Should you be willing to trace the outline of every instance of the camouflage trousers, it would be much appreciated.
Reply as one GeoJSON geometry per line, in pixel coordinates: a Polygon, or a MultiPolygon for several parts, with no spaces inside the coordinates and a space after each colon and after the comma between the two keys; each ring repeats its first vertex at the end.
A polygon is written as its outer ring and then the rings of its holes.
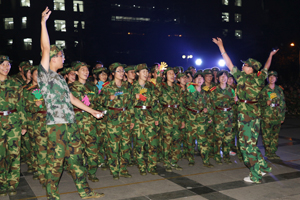
{"type": "Polygon", "coordinates": [[[262,134],[263,144],[265,148],[265,154],[267,157],[275,154],[278,148],[278,139],[281,126],[281,121],[279,120],[273,120],[269,118],[263,118],[265,119],[261,120],[261,124],[262,134]]]}
{"type": "Polygon", "coordinates": [[[35,137],[36,145],[35,151],[37,156],[37,164],[38,162],[37,169],[39,177],[39,180],[42,185],[45,184],[46,180],[45,179],[46,168],[47,148],[47,139],[46,120],[46,114],[41,113],[37,113],[34,117],[34,133],[35,137]]]}
{"type": "Polygon", "coordinates": [[[231,149],[232,135],[232,125],[233,117],[232,112],[228,111],[219,111],[221,112],[217,112],[214,116],[215,128],[215,136],[214,157],[217,162],[221,162],[221,156],[220,152],[222,147],[224,161],[226,160],[230,160],[230,158],[229,153],[231,149]]]}
{"type": "Polygon", "coordinates": [[[17,112],[7,116],[0,116],[0,190],[12,189],[16,189],[19,184],[20,174],[20,156],[21,134],[21,126],[19,122],[13,122],[13,118],[17,116],[17,112]]]}
{"type": "Polygon", "coordinates": [[[88,195],[91,191],[86,179],[86,169],[83,165],[83,160],[82,153],[84,146],[80,138],[79,130],[76,124],[72,123],[73,124],[62,124],[48,125],[46,126],[47,134],[47,152],[46,175],[45,174],[46,182],[46,187],[47,195],[48,199],[60,199],[60,196],[58,192],[58,186],[61,175],[63,171],[63,164],[65,159],[80,196],[83,197],[88,195]]]}
{"type": "Polygon", "coordinates": [[[260,183],[262,178],[262,172],[269,172],[271,171],[271,167],[269,167],[267,163],[264,159],[258,147],[257,146],[257,141],[260,130],[260,123],[259,118],[252,118],[249,116],[243,113],[239,113],[238,117],[239,137],[240,149],[243,157],[244,163],[250,170],[250,174],[249,175],[251,180],[257,183],[260,183]]]}
{"type": "Polygon", "coordinates": [[[108,159],[108,163],[111,171],[113,175],[119,175],[120,172],[125,173],[127,172],[127,166],[130,160],[130,140],[129,125],[123,123],[116,125],[112,124],[109,120],[107,123],[108,149],[109,153],[108,159]]]}
{"type": "Polygon", "coordinates": [[[28,169],[32,169],[33,168],[33,164],[31,160],[32,156],[31,158],[31,151],[32,151],[30,139],[30,135],[29,133],[34,130],[33,129],[31,125],[29,125],[28,127],[27,125],[27,130],[26,134],[21,136],[21,147],[22,153],[23,155],[24,153],[23,158],[28,167],[28,169]]]}
{"type": "Polygon", "coordinates": [[[83,152],[87,158],[88,174],[95,175],[98,167],[98,153],[99,145],[98,147],[99,142],[99,138],[97,132],[96,126],[96,122],[94,120],[90,121],[84,118],[80,121],[77,121],[78,128],[80,129],[80,136],[82,140],[84,143],[84,148],[83,152]]]}
{"type": "Polygon", "coordinates": [[[138,166],[140,170],[145,170],[152,171],[150,170],[156,167],[157,159],[158,137],[158,136],[154,130],[155,130],[155,126],[154,121],[143,121],[143,122],[137,119],[136,119],[134,136],[135,134],[135,151],[136,159],[138,166]],[[147,158],[147,164],[145,161],[147,158]]]}
{"type": "Polygon", "coordinates": [[[36,137],[34,133],[34,124],[30,125],[28,125],[28,133],[25,133],[29,135],[29,139],[30,147],[29,152],[31,157],[30,158],[31,164],[34,172],[37,172],[38,170],[37,155],[35,150],[36,148],[36,137]]]}
{"type": "Polygon", "coordinates": [[[211,124],[208,124],[208,127],[206,133],[208,145],[208,149],[209,155],[210,157],[214,157],[214,153],[215,139],[215,123],[213,120],[211,124]]]}
{"type": "Polygon", "coordinates": [[[194,146],[195,144],[195,140],[197,140],[197,144],[203,163],[209,163],[209,150],[207,137],[206,133],[209,126],[208,122],[203,119],[202,120],[200,116],[197,120],[193,121],[189,120],[186,122],[186,126],[187,144],[188,149],[187,150],[187,158],[189,162],[194,163],[194,158],[195,150],[194,146]]]}
{"type": "MultiPolygon", "coordinates": [[[[187,157],[186,156],[188,152],[188,146],[187,137],[187,133],[186,128],[178,130],[181,132],[182,138],[181,148],[182,148],[181,154],[181,158],[187,157]]],[[[192,145],[195,146],[195,143],[192,145]]]]}
{"type": "Polygon", "coordinates": [[[178,119],[174,116],[171,118],[167,116],[163,116],[163,120],[162,122],[163,126],[161,126],[162,141],[163,153],[162,151],[164,162],[164,164],[169,166],[172,165],[177,164],[178,160],[180,159],[181,153],[181,148],[182,134],[180,134],[179,128],[181,124],[178,119]],[[171,161],[170,162],[169,157],[171,157],[171,161]],[[172,120],[172,119],[176,119],[176,120],[172,120]]]}
{"type": "Polygon", "coordinates": [[[107,163],[108,157],[108,148],[107,143],[108,145],[108,139],[106,130],[105,115],[103,119],[101,119],[97,120],[96,124],[98,137],[99,137],[98,154],[98,164],[102,164],[107,163]]]}

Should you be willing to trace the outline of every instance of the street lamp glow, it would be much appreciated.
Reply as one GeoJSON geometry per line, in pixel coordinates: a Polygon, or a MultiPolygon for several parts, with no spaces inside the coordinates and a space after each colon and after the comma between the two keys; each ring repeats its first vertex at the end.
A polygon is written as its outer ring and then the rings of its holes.
{"type": "Polygon", "coordinates": [[[186,57],[186,55],[182,55],[182,58],[185,59],[186,57]]]}
{"type": "Polygon", "coordinates": [[[290,46],[294,47],[296,45],[293,43],[291,43],[290,46]]]}
{"type": "Polygon", "coordinates": [[[202,64],[202,59],[197,59],[195,62],[196,65],[199,66],[202,64]]]}
{"type": "Polygon", "coordinates": [[[219,60],[218,64],[220,67],[224,67],[226,63],[225,62],[222,58],[221,60],[219,60]]]}
{"type": "Polygon", "coordinates": [[[193,58],[193,55],[188,55],[187,58],[189,59],[193,58]]]}

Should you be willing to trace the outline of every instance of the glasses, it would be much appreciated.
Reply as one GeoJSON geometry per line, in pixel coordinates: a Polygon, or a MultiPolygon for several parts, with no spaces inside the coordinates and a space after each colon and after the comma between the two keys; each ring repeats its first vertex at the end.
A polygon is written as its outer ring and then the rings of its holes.
{"type": "Polygon", "coordinates": [[[114,71],[117,73],[125,73],[125,71],[114,71]]]}
{"type": "Polygon", "coordinates": [[[63,55],[57,55],[53,57],[60,57],[65,58],[65,56],[63,55]]]}

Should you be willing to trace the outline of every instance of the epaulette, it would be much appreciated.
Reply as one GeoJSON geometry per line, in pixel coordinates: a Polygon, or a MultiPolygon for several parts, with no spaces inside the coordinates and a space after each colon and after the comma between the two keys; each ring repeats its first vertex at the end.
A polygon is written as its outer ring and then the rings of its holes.
{"type": "Polygon", "coordinates": [[[37,87],[37,85],[34,85],[28,88],[27,89],[28,91],[33,88],[37,87]]]}
{"type": "Polygon", "coordinates": [[[279,86],[283,91],[284,89],[280,84],[279,86]]]}
{"type": "Polygon", "coordinates": [[[27,85],[22,86],[23,90],[24,89],[29,86],[27,85]]]}
{"type": "Polygon", "coordinates": [[[208,86],[204,86],[201,88],[207,92],[209,91],[209,87],[208,86]]]}
{"type": "Polygon", "coordinates": [[[215,86],[211,88],[210,91],[212,92],[218,87],[215,86]]]}
{"type": "Polygon", "coordinates": [[[260,76],[262,72],[260,70],[257,74],[258,78],[260,76]]]}
{"type": "Polygon", "coordinates": [[[111,82],[107,82],[103,84],[102,87],[108,86],[107,85],[111,82]]]}

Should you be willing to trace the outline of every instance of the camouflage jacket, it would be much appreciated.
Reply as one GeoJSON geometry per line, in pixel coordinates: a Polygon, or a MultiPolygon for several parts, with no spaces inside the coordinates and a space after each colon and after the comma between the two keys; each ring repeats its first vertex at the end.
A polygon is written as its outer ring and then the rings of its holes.
{"type": "MultiPolygon", "coordinates": [[[[237,95],[239,100],[259,101],[258,100],[258,96],[261,90],[263,89],[265,80],[267,78],[268,72],[266,69],[262,69],[262,70],[256,73],[249,74],[247,75],[244,71],[240,71],[237,67],[233,67],[231,73],[234,77],[237,82],[237,95]]],[[[259,106],[257,103],[253,104],[245,103],[238,102],[238,112],[245,114],[252,118],[255,118],[260,117],[260,111],[259,106]]]]}
{"type": "Polygon", "coordinates": [[[181,87],[174,83],[173,87],[169,86],[166,82],[162,82],[162,78],[158,76],[157,80],[157,84],[156,84],[158,91],[158,95],[159,103],[161,104],[162,108],[162,115],[166,115],[173,120],[178,120],[183,122],[184,121],[183,116],[184,112],[183,101],[182,102],[183,97],[180,95],[181,91],[181,87]],[[164,105],[179,105],[179,108],[172,108],[164,107],[164,105]]]}
{"type": "Polygon", "coordinates": [[[144,87],[141,86],[138,81],[135,81],[133,85],[132,96],[133,94],[133,106],[131,110],[130,111],[132,116],[132,124],[137,119],[142,122],[146,122],[148,120],[154,121],[158,121],[160,112],[159,108],[160,108],[157,103],[158,97],[158,91],[154,85],[155,84],[149,83],[151,82],[146,82],[144,87]],[[140,94],[142,90],[146,90],[141,94],[146,97],[146,101],[142,101],[141,99],[136,99],[136,94],[140,94]],[[152,108],[148,109],[135,108],[135,106],[152,106],[150,107],[152,108]]]}
{"type": "Polygon", "coordinates": [[[67,84],[65,80],[62,76],[55,72],[49,69],[48,73],[40,63],[38,70],[38,84],[41,90],[42,95],[46,105],[47,110],[46,123],[47,125],[56,124],[75,123],[75,116],[72,104],[70,98],[70,91],[67,84]]]}
{"type": "Polygon", "coordinates": [[[11,78],[15,79],[17,81],[21,84],[24,85],[26,83],[23,78],[20,72],[16,74],[11,76],[11,78]]]}
{"type": "Polygon", "coordinates": [[[100,110],[107,110],[107,114],[108,118],[107,119],[108,123],[112,123],[113,125],[117,125],[125,122],[130,124],[131,121],[133,116],[130,113],[130,109],[132,109],[133,98],[134,98],[132,94],[132,85],[127,82],[122,81],[122,84],[120,88],[116,85],[115,81],[114,80],[110,82],[106,82],[106,84],[104,84],[100,94],[99,102],[101,107],[100,106],[100,110]],[[114,108],[126,108],[126,110],[124,111],[111,110],[109,107],[114,108]],[[116,95],[115,99],[114,100],[110,100],[110,95],[116,95]]]}
{"type": "Polygon", "coordinates": [[[23,85],[23,98],[24,98],[23,100],[25,108],[25,113],[26,111],[25,115],[26,119],[25,124],[26,126],[31,125],[33,125],[33,114],[35,114],[29,111],[30,108],[28,104],[28,99],[29,93],[28,89],[33,85],[30,83],[28,84],[23,85]]]}
{"type": "Polygon", "coordinates": [[[235,95],[235,93],[233,89],[229,86],[227,85],[225,89],[222,89],[219,84],[218,86],[214,87],[209,91],[211,91],[210,95],[214,111],[214,116],[217,117],[221,115],[225,115],[228,113],[232,113],[233,111],[233,107],[235,103],[234,99],[235,95]],[[226,111],[218,110],[217,107],[222,108],[232,108],[232,110],[228,111],[226,111]]]}
{"type": "Polygon", "coordinates": [[[25,90],[27,91],[26,94],[27,95],[26,97],[24,92],[24,95],[26,111],[31,113],[34,114],[35,114],[40,111],[47,111],[46,109],[45,102],[42,97],[38,99],[37,99],[33,93],[35,90],[39,90],[39,89],[38,85],[32,85],[25,90]],[[41,106],[37,106],[36,103],[36,101],[38,101],[41,100],[42,102],[41,106]]]}
{"type": "MultiPolygon", "coordinates": [[[[22,129],[26,129],[25,120],[26,122],[25,115],[25,111],[23,97],[23,91],[22,87],[20,83],[15,81],[14,79],[7,75],[7,79],[3,81],[0,81],[0,111],[8,111],[16,109],[18,111],[8,115],[8,121],[2,121],[1,119],[2,126],[7,126],[4,124],[17,124],[22,125],[22,129]]],[[[0,120],[2,117],[5,118],[3,116],[0,116],[0,120]]]]}
{"type": "MultiPolygon", "coordinates": [[[[84,84],[83,84],[78,81],[76,81],[68,85],[71,93],[73,94],[73,96],[77,98],[84,103],[84,101],[86,105],[94,109],[98,106],[96,106],[97,102],[97,98],[99,97],[97,93],[96,89],[97,88],[92,86],[92,83],[88,82],[87,82],[84,84]],[[91,104],[87,105],[89,101],[89,103],[91,104]]],[[[76,121],[81,121],[84,119],[85,122],[90,121],[95,121],[96,117],[95,119],[91,114],[84,111],[85,112],[80,112],[76,111],[75,114],[76,121]]],[[[78,107],[74,106],[74,109],[79,109],[78,107]]]]}
{"type": "Polygon", "coordinates": [[[210,121],[212,120],[213,110],[212,106],[211,99],[207,92],[202,89],[199,93],[197,90],[193,93],[186,90],[185,90],[184,94],[183,103],[183,107],[195,110],[201,111],[203,112],[197,113],[193,112],[186,109],[185,110],[184,117],[185,115],[185,121],[189,120],[194,121],[196,120],[200,122],[205,122],[210,121]],[[207,107],[208,112],[206,113],[205,114],[202,110],[207,107]]]}
{"type": "Polygon", "coordinates": [[[210,87],[205,84],[205,82],[204,82],[201,87],[203,87],[201,88],[207,92],[209,92],[209,90],[215,86],[216,86],[218,85],[213,82],[211,82],[211,86],[210,87]]]}
{"type": "Polygon", "coordinates": [[[262,118],[269,118],[273,120],[275,120],[284,121],[285,117],[286,107],[285,99],[283,91],[279,86],[275,85],[275,86],[274,90],[269,87],[269,85],[268,85],[263,88],[259,95],[259,100],[262,116],[262,118]],[[267,102],[268,100],[272,100],[270,107],[269,105],[268,107],[267,102]],[[279,106],[273,107],[272,108],[272,104],[279,104],[279,106]]]}

